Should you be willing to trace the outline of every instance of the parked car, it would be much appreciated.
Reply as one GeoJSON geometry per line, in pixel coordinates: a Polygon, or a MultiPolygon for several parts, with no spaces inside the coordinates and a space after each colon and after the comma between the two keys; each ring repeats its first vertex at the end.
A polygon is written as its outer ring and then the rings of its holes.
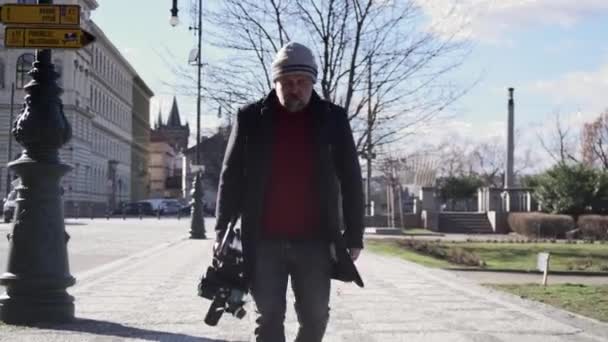
{"type": "Polygon", "coordinates": [[[139,215],[141,209],[141,214],[145,216],[151,216],[155,214],[153,207],[150,203],[143,201],[138,202],[133,202],[125,203],[121,206],[113,211],[113,215],[123,215],[123,207],[124,209],[124,215],[139,215]]]}
{"type": "Polygon", "coordinates": [[[168,199],[147,199],[140,202],[146,202],[151,204],[155,213],[159,213],[162,215],[176,215],[182,208],[182,204],[176,199],[166,198],[168,199]]]}
{"type": "MultiPolygon", "coordinates": [[[[205,217],[214,217],[215,215],[215,210],[214,208],[210,208],[206,203],[203,203],[203,213],[205,217]]],[[[191,213],[192,204],[190,204],[183,206],[180,210],[180,214],[183,215],[190,215],[191,213]]]]}
{"type": "Polygon", "coordinates": [[[3,206],[3,217],[4,223],[9,223],[13,218],[16,207],[16,198],[17,194],[16,190],[12,190],[4,201],[3,206]]]}
{"type": "Polygon", "coordinates": [[[176,200],[165,200],[167,201],[163,201],[161,209],[161,215],[174,215],[178,214],[178,213],[182,207],[182,205],[176,200]]]}

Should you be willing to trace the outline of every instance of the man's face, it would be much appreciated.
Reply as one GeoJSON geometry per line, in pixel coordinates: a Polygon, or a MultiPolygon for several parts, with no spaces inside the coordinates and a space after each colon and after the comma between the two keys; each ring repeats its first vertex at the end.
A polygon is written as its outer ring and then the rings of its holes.
{"type": "Polygon", "coordinates": [[[313,86],[313,82],[311,77],[305,74],[288,74],[278,78],[275,83],[275,87],[280,104],[290,112],[295,112],[303,110],[308,104],[312,94],[313,86]]]}

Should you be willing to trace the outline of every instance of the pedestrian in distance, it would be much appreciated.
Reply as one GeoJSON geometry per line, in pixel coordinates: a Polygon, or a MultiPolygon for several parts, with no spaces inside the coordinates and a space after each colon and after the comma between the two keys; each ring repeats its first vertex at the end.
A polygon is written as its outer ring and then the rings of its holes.
{"type": "Polygon", "coordinates": [[[322,342],[330,315],[329,303],[331,278],[364,286],[354,264],[363,248],[364,199],[360,165],[346,110],[320,97],[313,88],[317,78],[317,65],[310,49],[300,43],[290,42],[279,50],[271,66],[274,88],[263,99],[245,106],[238,111],[225,152],[218,191],[216,234],[219,241],[232,221],[240,218],[246,273],[257,314],[255,332],[257,342],[285,342],[284,323],[286,308],[286,293],[289,278],[295,299],[295,309],[299,324],[295,342],[322,342]]]}

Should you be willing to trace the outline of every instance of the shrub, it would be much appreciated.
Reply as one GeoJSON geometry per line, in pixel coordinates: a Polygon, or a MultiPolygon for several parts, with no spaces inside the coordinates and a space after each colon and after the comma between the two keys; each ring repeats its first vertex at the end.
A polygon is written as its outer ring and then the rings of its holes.
{"type": "Polygon", "coordinates": [[[508,217],[508,223],[511,230],[526,237],[533,238],[545,237],[550,238],[563,238],[566,232],[573,229],[575,225],[574,219],[570,216],[566,215],[560,215],[540,213],[511,213],[508,217]]]}
{"type": "Polygon", "coordinates": [[[481,180],[477,177],[473,176],[468,176],[456,177],[452,176],[452,177],[439,178],[437,181],[437,186],[440,198],[445,202],[450,199],[469,198],[473,197],[477,192],[479,187],[483,185],[481,180]]]}
{"type": "Polygon", "coordinates": [[[485,266],[485,262],[479,258],[479,256],[473,253],[462,248],[456,247],[457,248],[452,248],[448,250],[447,257],[448,261],[454,263],[468,266],[483,267],[485,266]]]}
{"type": "Polygon", "coordinates": [[[590,240],[608,240],[608,216],[594,215],[583,215],[578,218],[577,226],[581,231],[584,238],[590,240]]]}
{"type": "Polygon", "coordinates": [[[398,241],[398,244],[403,247],[410,249],[422,254],[431,256],[457,264],[469,266],[481,267],[485,267],[485,262],[479,258],[479,256],[474,253],[459,247],[448,247],[438,242],[409,239],[398,241]]]}
{"type": "Polygon", "coordinates": [[[595,213],[601,208],[593,208],[595,203],[601,203],[601,200],[608,196],[608,173],[596,170],[583,164],[577,164],[571,165],[564,163],[558,163],[553,167],[537,177],[535,180],[534,194],[542,206],[543,210],[555,214],[565,214],[580,215],[593,209],[595,213]]]}

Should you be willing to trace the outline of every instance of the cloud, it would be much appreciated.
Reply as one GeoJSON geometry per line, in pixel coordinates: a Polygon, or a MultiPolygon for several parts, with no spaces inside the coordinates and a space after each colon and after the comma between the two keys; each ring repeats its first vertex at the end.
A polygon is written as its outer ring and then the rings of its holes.
{"type": "Polygon", "coordinates": [[[584,113],[593,112],[597,115],[602,111],[608,107],[608,102],[605,95],[608,93],[608,63],[592,71],[575,71],[566,73],[552,80],[539,80],[525,86],[528,91],[548,97],[557,108],[575,109],[584,113]]]}
{"type": "Polygon", "coordinates": [[[426,127],[417,133],[428,138],[424,141],[438,143],[455,140],[478,142],[487,141],[505,137],[506,129],[506,123],[500,120],[484,121],[467,121],[460,119],[455,119],[442,122],[440,128],[436,125],[426,127]]]}
{"type": "Polygon", "coordinates": [[[508,33],[513,30],[542,25],[556,25],[567,28],[571,27],[590,16],[608,14],[608,1],[603,0],[468,0],[414,0],[429,17],[431,29],[443,35],[459,32],[458,37],[463,39],[467,38],[492,43],[504,43],[508,33]]]}

